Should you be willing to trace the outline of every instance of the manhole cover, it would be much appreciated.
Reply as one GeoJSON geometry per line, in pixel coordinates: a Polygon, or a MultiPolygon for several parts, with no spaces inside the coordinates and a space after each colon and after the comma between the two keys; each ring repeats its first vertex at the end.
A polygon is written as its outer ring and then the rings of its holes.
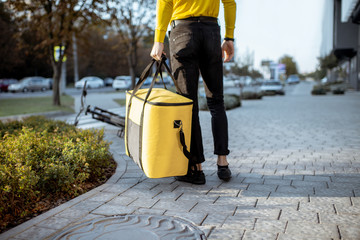
{"type": "Polygon", "coordinates": [[[125,215],[123,216],[119,216],[99,218],[84,222],[75,226],[69,228],[56,235],[53,239],[83,239],[120,240],[145,240],[185,239],[204,240],[206,239],[205,235],[201,230],[191,223],[182,219],[173,217],[165,216],[143,215],[125,215]]]}

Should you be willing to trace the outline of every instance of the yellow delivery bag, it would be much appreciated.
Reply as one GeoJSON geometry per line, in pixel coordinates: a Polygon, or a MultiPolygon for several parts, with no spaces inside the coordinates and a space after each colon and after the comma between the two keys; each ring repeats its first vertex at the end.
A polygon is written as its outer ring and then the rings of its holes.
{"type": "Polygon", "coordinates": [[[185,97],[162,88],[153,88],[157,76],[161,71],[161,64],[165,66],[171,76],[168,67],[163,59],[158,66],[157,71],[149,88],[147,89],[139,89],[147,77],[154,61],[145,69],[140,79],[133,90],[127,91],[126,96],[125,146],[127,155],[132,158],[143,171],[148,178],[157,178],[186,175],[188,170],[188,165],[190,156],[186,146],[190,146],[191,133],[192,111],[193,101],[185,97]]]}

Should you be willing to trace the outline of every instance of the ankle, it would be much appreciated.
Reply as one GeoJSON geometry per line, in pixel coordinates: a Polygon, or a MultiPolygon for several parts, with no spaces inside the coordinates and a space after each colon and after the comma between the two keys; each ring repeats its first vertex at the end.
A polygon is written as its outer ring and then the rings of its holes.
{"type": "Polygon", "coordinates": [[[230,164],[227,162],[227,158],[226,155],[219,155],[217,161],[217,165],[220,166],[227,166],[230,164]]]}
{"type": "Polygon", "coordinates": [[[200,164],[196,164],[196,170],[194,166],[191,166],[191,168],[194,172],[194,170],[201,171],[202,171],[202,165],[200,164]]]}

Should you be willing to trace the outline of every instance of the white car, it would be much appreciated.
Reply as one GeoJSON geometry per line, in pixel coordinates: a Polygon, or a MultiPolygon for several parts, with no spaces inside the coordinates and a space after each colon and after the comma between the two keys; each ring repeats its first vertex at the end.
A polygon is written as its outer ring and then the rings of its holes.
{"type": "Polygon", "coordinates": [[[298,84],[300,81],[300,79],[297,75],[293,74],[295,75],[291,75],[287,78],[286,82],[289,84],[298,84]]]}
{"type": "Polygon", "coordinates": [[[284,95],[285,93],[283,84],[279,81],[275,80],[265,80],[261,86],[260,87],[260,91],[265,95],[271,94],[272,95],[277,94],[284,95]]]}
{"type": "Polygon", "coordinates": [[[131,88],[131,76],[117,76],[114,80],[112,84],[112,87],[116,90],[124,89],[126,90],[131,88]]]}
{"type": "Polygon", "coordinates": [[[89,77],[85,77],[76,82],[75,85],[76,88],[80,89],[84,87],[85,81],[87,82],[86,84],[87,88],[99,88],[104,87],[104,82],[101,78],[93,76],[87,76],[89,77]]]}
{"type": "Polygon", "coordinates": [[[236,83],[234,79],[230,78],[224,76],[223,79],[223,84],[224,88],[231,87],[236,87],[236,83]]]}

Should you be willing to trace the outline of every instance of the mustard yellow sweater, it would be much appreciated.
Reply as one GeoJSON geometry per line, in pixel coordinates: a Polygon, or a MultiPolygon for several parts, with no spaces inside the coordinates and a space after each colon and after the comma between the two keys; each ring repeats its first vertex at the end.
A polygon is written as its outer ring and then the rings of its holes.
{"type": "MultiPolygon", "coordinates": [[[[157,20],[155,32],[155,42],[163,42],[165,37],[168,25],[170,21],[192,17],[205,16],[218,18],[220,0],[157,0],[156,15],[157,13],[157,20]]],[[[235,23],[236,13],[236,5],[235,0],[221,0],[224,6],[225,24],[226,31],[225,32],[225,37],[233,38],[234,34],[235,23]]]]}

